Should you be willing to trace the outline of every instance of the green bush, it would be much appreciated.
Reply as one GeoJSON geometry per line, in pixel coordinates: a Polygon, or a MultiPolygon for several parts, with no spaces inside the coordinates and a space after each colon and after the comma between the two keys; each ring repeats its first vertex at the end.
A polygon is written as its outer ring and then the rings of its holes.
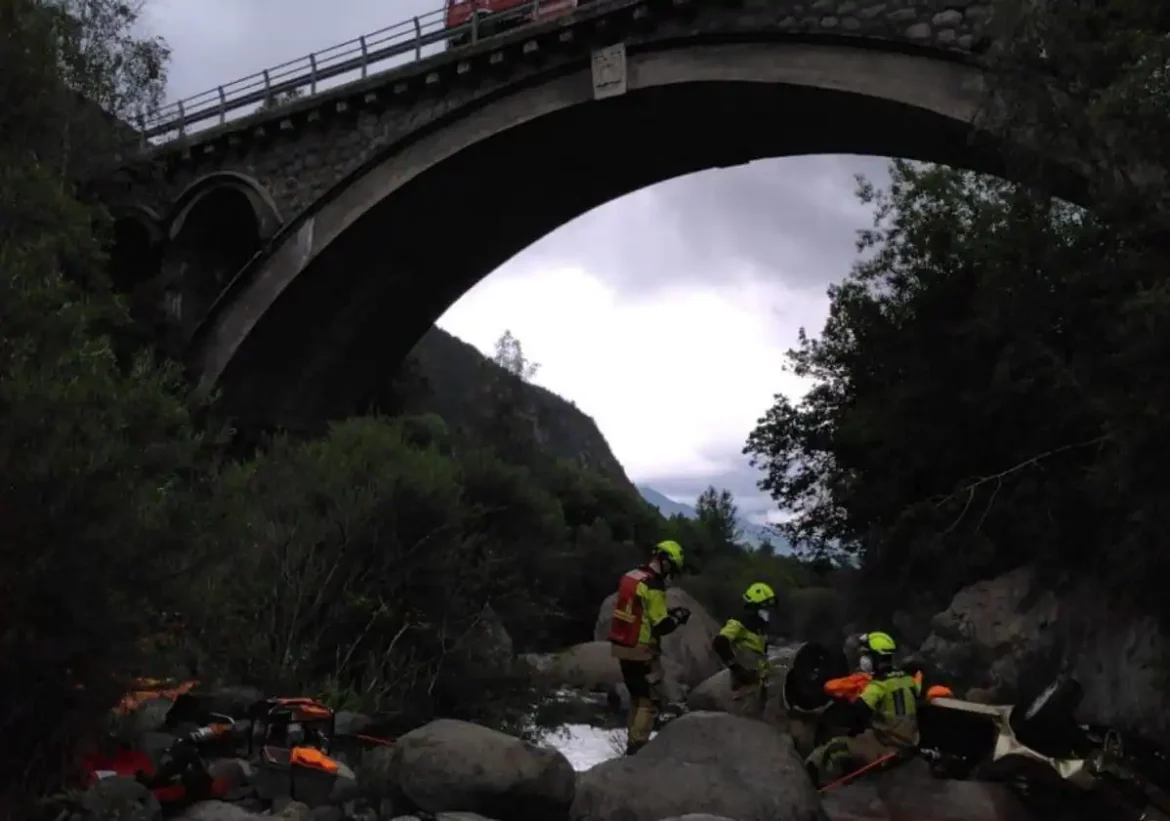
{"type": "Polygon", "coordinates": [[[483,478],[483,463],[468,467],[416,436],[420,422],[361,418],[334,425],[325,438],[299,442],[279,436],[253,459],[224,471],[215,508],[221,540],[237,548],[209,582],[202,634],[210,639],[203,651],[223,679],[253,683],[269,690],[327,692],[373,711],[424,717],[441,713],[474,717],[477,706],[513,688],[507,662],[482,656],[485,638],[497,627],[494,607],[517,614],[530,604],[516,578],[522,575],[524,554],[497,530],[502,509],[489,509],[484,499],[472,500],[474,480],[483,478]]]}

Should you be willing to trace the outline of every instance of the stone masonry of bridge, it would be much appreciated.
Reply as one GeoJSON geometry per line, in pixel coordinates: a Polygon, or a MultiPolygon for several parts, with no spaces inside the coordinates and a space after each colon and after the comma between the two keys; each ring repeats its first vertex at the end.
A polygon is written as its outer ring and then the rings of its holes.
{"type": "MultiPolygon", "coordinates": [[[[127,163],[110,184],[108,196],[121,220],[115,256],[135,281],[125,283],[138,309],[152,316],[173,354],[183,354],[207,328],[209,312],[230,298],[221,294],[245,265],[253,269],[303,217],[337,194],[338,188],[373,163],[414,140],[424,140],[446,124],[544,78],[588,65],[590,49],[622,41],[629,52],[673,48],[680,44],[763,43],[823,43],[940,58],[938,64],[971,63],[987,44],[992,5],[974,0],[816,0],[807,3],[784,0],[598,0],[567,16],[448,52],[169,142],[127,163]]],[[[417,337],[437,314],[410,330],[417,337]]],[[[491,259],[480,277],[503,259],[491,259]]],[[[875,145],[875,153],[891,150],[889,145],[875,145]]]]}

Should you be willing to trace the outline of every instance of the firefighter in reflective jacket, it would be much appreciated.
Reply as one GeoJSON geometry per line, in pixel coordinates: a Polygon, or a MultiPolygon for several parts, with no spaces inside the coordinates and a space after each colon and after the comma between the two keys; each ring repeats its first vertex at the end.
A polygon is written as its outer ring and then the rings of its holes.
{"type": "Polygon", "coordinates": [[[665,582],[680,572],[684,564],[683,550],[676,541],[663,541],[657,545],[648,564],[626,573],[620,581],[608,636],[614,656],[618,659],[624,681],[629,691],[631,702],[627,725],[628,732],[626,754],[634,754],[648,742],[664,698],[662,691],[663,672],[660,660],[660,639],[688,621],[691,612],[683,607],[667,610],[665,591],[665,582]]]}
{"type": "Polygon", "coordinates": [[[918,743],[917,707],[921,693],[921,681],[901,670],[894,663],[895,643],[892,637],[882,631],[861,635],[860,670],[873,675],[852,705],[855,712],[854,731],[849,735],[833,739],[813,751],[805,762],[818,787],[829,783],[888,754],[913,749],[918,743]]]}
{"type": "Polygon", "coordinates": [[[758,582],[751,585],[743,595],[744,607],[742,617],[729,619],[713,641],[713,648],[728,668],[732,678],[733,698],[742,699],[753,693],[758,694],[758,707],[762,711],[767,698],[766,688],[769,665],[767,654],[767,627],[776,602],[775,592],[768,584],[758,582]]]}

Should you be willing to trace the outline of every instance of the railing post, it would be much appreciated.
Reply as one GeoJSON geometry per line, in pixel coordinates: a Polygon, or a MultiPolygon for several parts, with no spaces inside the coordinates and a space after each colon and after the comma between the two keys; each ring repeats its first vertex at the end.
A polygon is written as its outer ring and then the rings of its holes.
{"type": "Polygon", "coordinates": [[[417,61],[421,60],[422,36],[422,30],[420,20],[416,15],[413,19],[415,34],[415,60],[417,61]]]}
{"type": "Polygon", "coordinates": [[[362,57],[361,70],[361,76],[364,80],[368,74],[368,49],[365,35],[361,35],[359,39],[362,57]]]}
{"type": "Polygon", "coordinates": [[[217,86],[220,105],[219,110],[219,120],[221,125],[226,122],[226,97],[223,86],[217,86]]]}
{"type": "Polygon", "coordinates": [[[317,62],[315,54],[310,54],[309,57],[311,68],[310,83],[311,81],[311,94],[315,94],[317,91],[317,62]]]}
{"type": "Polygon", "coordinates": [[[179,136],[184,136],[186,132],[185,113],[184,105],[182,100],[178,100],[177,105],[179,114],[178,127],[179,136]]]}
{"type": "Polygon", "coordinates": [[[478,41],[478,13],[479,15],[478,7],[473,7],[470,18],[471,22],[471,42],[474,43],[478,41]]]}
{"type": "Polygon", "coordinates": [[[263,70],[264,83],[265,95],[266,99],[271,98],[271,91],[270,74],[268,69],[263,70]]]}

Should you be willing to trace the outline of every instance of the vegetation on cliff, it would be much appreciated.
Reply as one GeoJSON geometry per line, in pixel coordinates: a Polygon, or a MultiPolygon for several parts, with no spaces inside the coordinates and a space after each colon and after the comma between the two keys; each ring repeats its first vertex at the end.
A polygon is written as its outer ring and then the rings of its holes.
{"type": "Polygon", "coordinates": [[[936,608],[964,583],[1034,560],[1056,578],[1067,572],[1091,573],[1151,602],[1169,566],[1163,541],[1170,519],[1166,425],[1170,379],[1165,363],[1170,347],[1170,252],[1166,169],[1170,168],[1170,85],[1165,10],[1151,3],[1033,4],[993,62],[994,112],[986,124],[1009,143],[1046,146],[1082,175],[1083,210],[1051,197],[1068,179],[1013,155],[1013,184],[960,171],[895,162],[886,191],[863,183],[859,195],[876,208],[875,228],[861,239],[865,255],[844,282],[830,289],[831,313],[819,338],[802,335],[788,365],[816,385],[798,404],[779,396],[748,441],[747,450],[767,471],[762,487],[799,516],[784,529],[808,553],[859,560],[875,614],[907,607],[936,608]]]}

